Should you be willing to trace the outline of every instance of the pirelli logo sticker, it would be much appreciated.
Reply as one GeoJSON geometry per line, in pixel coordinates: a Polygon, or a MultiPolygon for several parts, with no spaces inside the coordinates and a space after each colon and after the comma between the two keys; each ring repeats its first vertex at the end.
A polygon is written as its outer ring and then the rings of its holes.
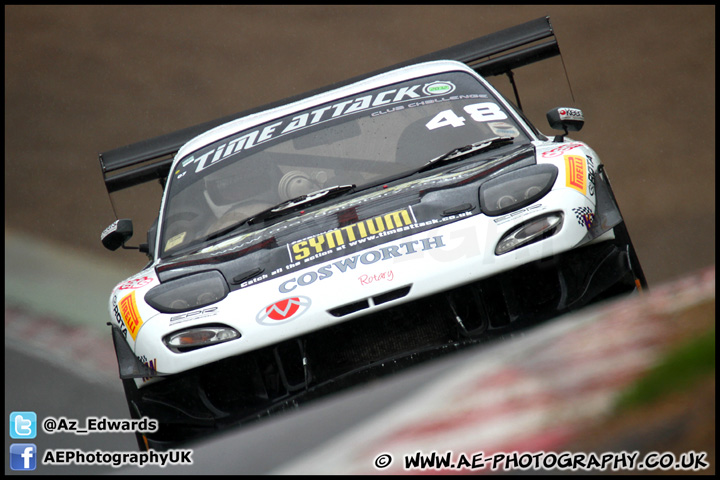
{"type": "Polygon", "coordinates": [[[585,195],[587,194],[587,172],[586,161],[583,156],[575,155],[564,155],[566,166],[566,185],[577,190],[585,195]]]}
{"type": "Polygon", "coordinates": [[[124,322],[134,341],[135,340],[140,327],[143,322],[139,314],[135,296],[136,292],[134,291],[129,295],[125,296],[119,303],[119,309],[124,322]]]}
{"type": "Polygon", "coordinates": [[[383,234],[393,230],[414,224],[415,220],[410,207],[397,211],[374,217],[300,241],[290,244],[290,254],[293,261],[299,261],[314,255],[321,254],[337,248],[383,234]]]}

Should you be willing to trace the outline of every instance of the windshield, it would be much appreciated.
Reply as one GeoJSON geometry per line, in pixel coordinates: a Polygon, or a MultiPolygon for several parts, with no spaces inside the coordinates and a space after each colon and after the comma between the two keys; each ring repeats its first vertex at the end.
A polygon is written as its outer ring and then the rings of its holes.
{"type": "Polygon", "coordinates": [[[496,137],[514,137],[516,143],[526,143],[529,139],[513,118],[485,87],[469,74],[461,72],[449,72],[387,86],[296,113],[238,133],[203,148],[184,158],[176,167],[168,186],[160,245],[161,257],[198,243],[227,228],[290,199],[336,185],[356,185],[358,189],[382,182],[386,179],[416,172],[430,160],[459,147],[496,137]]]}

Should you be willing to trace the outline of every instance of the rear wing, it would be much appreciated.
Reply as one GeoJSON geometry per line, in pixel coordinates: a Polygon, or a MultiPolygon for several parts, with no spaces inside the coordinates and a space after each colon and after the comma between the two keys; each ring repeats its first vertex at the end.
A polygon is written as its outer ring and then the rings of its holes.
{"type": "Polygon", "coordinates": [[[392,66],[303,94],[161,136],[101,153],[99,159],[106,188],[110,193],[157,179],[164,183],[175,155],[183,145],[195,137],[213,128],[236,119],[347,85],[391,70],[418,63],[437,60],[455,60],[467,64],[482,76],[509,75],[512,83],[512,70],[519,67],[555,56],[560,54],[549,17],[544,17],[522,24],[392,66]],[[551,36],[551,40],[538,44],[538,42],[551,36]],[[505,54],[494,58],[489,57],[500,54],[505,54]]]}

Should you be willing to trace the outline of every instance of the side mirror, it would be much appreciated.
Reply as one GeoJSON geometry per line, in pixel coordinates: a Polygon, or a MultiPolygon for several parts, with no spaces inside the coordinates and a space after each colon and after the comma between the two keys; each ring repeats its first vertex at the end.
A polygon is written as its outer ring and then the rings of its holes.
{"type": "MultiPolygon", "coordinates": [[[[563,107],[559,107],[548,111],[546,115],[551,128],[558,130],[563,130],[565,135],[566,135],[568,131],[580,131],[584,124],[584,117],[583,113],[580,109],[563,107]]],[[[561,141],[556,138],[556,141],[561,141]]]]}
{"type": "Polygon", "coordinates": [[[124,245],[124,243],[132,237],[133,233],[133,225],[131,219],[119,219],[114,222],[103,231],[101,235],[101,240],[106,249],[113,251],[124,245]]]}

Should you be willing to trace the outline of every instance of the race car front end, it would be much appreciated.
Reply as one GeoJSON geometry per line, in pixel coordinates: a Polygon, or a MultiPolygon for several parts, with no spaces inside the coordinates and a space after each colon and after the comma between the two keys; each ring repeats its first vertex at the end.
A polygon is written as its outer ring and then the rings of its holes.
{"type": "Polygon", "coordinates": [[[282,241],[285,221],[273,225],[276,246],[241,255],[236,239],[222,243],[200,255],[157,267],[161,284],[142,291],[149,304],[157,303],[157,291],[181,282],[197,285],[198,276],[221,279],[221,301],[183,312],[157,313],[144,321],[135,338],[134,355],[155,370],[144,378],[125,381],[129,402],[138,407],[138,414],[163,419],[161,431],[147,440],[154,448],[251,420],[397,369],[532,325],[592,303],[640,288],[644,280],[601,163],[587,146],[579,142],[540,144],[513,150],[490,161],[507,165],[496,174],[481,175],[491,169],[487,162],[444,171],[408,186],[389,186],[335,206],[336,213],[361,205],[369,212],[367,218],[332,229],[325,211],[315,219],[317,236],[295,236],[296,241],[282,241]],[[539,198],[534,202],[509,203],[515,189],[521,194],[531,189],[539,198]],[[270,265],[265,274],[254,267],[259,264],[270,265]],[[251,272],[238,279],[235,271],[251,272]],[[282,255],[280,263],[271,259],[282,255]]]}
{"type": "MultiPolygon", "coordinates": [[[[566,130],[552,140],[537,131],[520,112],[469,65],[445,59],[412,64],[220,123],[172,150],[173,159],[106,180],[109,192],[162,174],[164,193],[158,217],[143,248],[151,260],[143,271],[114,288],[109,306],[120,373],[132,416],[158,419],[161,429],[138,438],[140,448],[162,449],[257,419],[441,355],[517,332],[587,305],[643,289],[646,283],[602,162],[587,144],[566,138],[567,130],[579,130],[584,120],[578,109],[557,109],[548,115],[552,127],[566,130]]],[[[107,248],[119,248],[133,234],[129,221],[119,220],[102,234],[107,248]]],[[[520,43],[548,35],[545,22],[534,22],[509,36],[520,43]]],[[[528,63],[528,55],[510,56],[481,67],[486,71],[528,63]]],[[[128,168],[137,156],[125,150],[106,160],[114,168],[128,168]]],[[[509,48],[504,35],[500,46],[479,49],[484,55],[509,48]]],[[[533,50],[532,56],[557,53],[552,45],[533,50]]]]}

